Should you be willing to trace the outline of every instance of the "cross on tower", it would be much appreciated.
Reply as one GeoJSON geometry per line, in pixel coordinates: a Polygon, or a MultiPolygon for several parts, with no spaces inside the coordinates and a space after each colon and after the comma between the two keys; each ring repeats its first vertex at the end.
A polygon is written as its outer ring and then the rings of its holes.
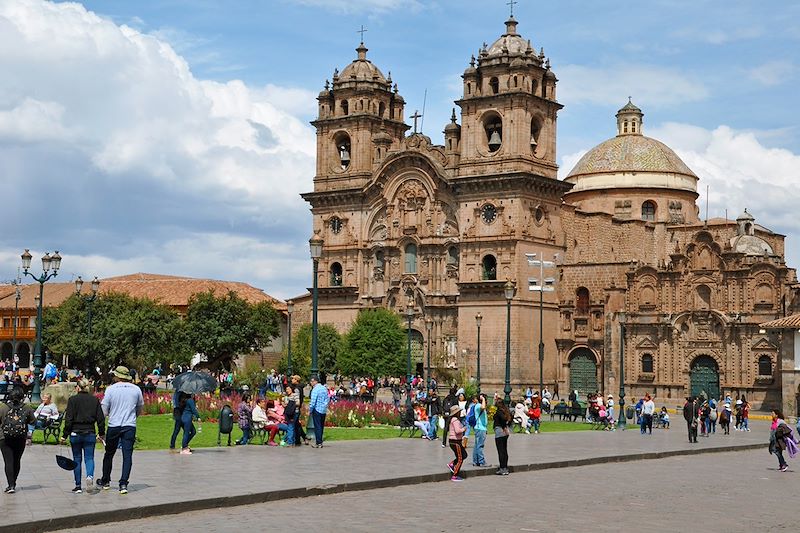
{"type": "Polygon", "coordinates": [[[517,1],[515,0],[508,0],[510,1],[506,4],[510,6],[510,16],[513,17],[513,13],[514,5],[520,2],[517,1]]]}
{"type": "Polygon", "coordinates": [[[414,119],[414,124],[413,131],[415,135],[417,132],[417,120],[422,117],[417,110],[416,110],[413,116],[412,114],[410,118],[414,119]]]}
{"type": "Polygon", "coordinates": [[[368,31],[368,30],[364,28],[363,23],[361,26],[361,29],[356,32],[361,34],[361,42],[363,45],[364,39],[364,33],[368,31]]]}

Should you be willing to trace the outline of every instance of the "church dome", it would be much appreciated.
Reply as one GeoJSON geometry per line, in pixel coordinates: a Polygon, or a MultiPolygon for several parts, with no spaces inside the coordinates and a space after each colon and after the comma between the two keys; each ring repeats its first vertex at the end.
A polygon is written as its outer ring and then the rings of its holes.
{"type": "Polygon", "coordinates": [[[345,67],[339,75],[340,82],[357,81],[362,81],[375,82],[388,85],[387,80],[379,69],[370,61],[366,57],[367,49],[362,42],[357,49],[358,56],[355,60],[345,67]]]}
{"type": "Polygon", "coordinates": [[[642,111],[629,101],[617,114],[618,132],[616,137],[607,140],[593,148],[583,156],[569,173],[565,180],[574,184],[573,192],[584,190],[616,188],[648,188],[679,189],[696,193],[697,177],[672,149],[658,140],[642,135],[642,111]]]}
{"type": "Polygon", "coordinates": [[[754,256],[773,255],[773,249],[766,241],[754,235],[741,235],[731,239],[731,247],[735,252],[742,253],[749,256],[754,256]]]}
{"type": "Polygon", "coordinates": [[[503,55],[525,55],[527,51],[531,50],[530,42],[525,39],[515,31],[518,23],[512,15],[506,22],[506,32],[487,49],[489,57],[503,55]]]}

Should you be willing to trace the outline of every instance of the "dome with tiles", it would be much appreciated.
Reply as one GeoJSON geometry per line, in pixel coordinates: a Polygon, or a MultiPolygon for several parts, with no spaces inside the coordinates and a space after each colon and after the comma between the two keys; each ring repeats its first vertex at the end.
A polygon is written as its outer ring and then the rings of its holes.
{"type": "Polygon", "coordinates": [[[338,76],[338,80],[342,82],[353,81],[364,81],[375,82],[388,85],[388,82],[378,67],[366,58],[367,49],[362,42],[356,50],[358,54],[357,58],[344,68],[338,76]]]}
{"type": "Polygon", "coordinates": [[[516,28],[518,22],[512,17],[506,23],[506,32],[491,45],[487,50],[488,56],[509,55],[516,56],[528,54],[529,56],[533,51],[530,42],[517,33],[516,28]]]}

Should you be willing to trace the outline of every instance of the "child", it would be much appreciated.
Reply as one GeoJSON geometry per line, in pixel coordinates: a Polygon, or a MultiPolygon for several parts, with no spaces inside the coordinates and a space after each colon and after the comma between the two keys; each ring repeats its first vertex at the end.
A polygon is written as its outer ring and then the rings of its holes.
{"type": "Polygon", "coordinates": [[[661,423],[665,429],[669,429],[670,421],[670,419],[666,406],[662,406],[659,416],[661,423]]]}
{"type": "Polygon", "coordinates": [[[533,401],[526,400],[526,404],[529,404],[528,413],[529,419],[528,424],[528,428],[526,428],[526,433],[530,434],[530,427],[533,426],[535,435],[539,433],[540,426],[541,408],[538,398],[534,397],[533,401]]]}
{"type": "Polygon", "coordinates": [[[719,416],[719,423],[724,432],[725,436],[729,434],[730,425],[731,417],[731,408],[730,403],[726,403],[722,411],[719,416]]]}

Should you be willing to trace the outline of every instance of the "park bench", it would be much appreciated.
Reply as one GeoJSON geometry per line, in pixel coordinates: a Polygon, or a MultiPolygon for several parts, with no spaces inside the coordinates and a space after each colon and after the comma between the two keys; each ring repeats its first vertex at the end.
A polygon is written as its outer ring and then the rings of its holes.
{"type": "Polygon", "coordinates": [[[563,401],[551,408],[550,415],[550,419],[552,422],[557,415],[561,421],[562,420],[570,415],[570,407],[563,401]]]}
{"type": "Polygon", "coordinates": [[[570,406],[568,416],[572,421],[577,421],[578,418],[581,418],[585,423],[586,419],[586,407],[582,405],[578,402],[576,405],[570,406]]]}
{"type": "Polygon", "coordinates": [[[419,428],[414,425],[414,414],[412,410],[408,409],[400,412],[400,432],[399,436],[402,437],[404,432],[408,430],[408,436],[412,438],[416,435],[415,434],[419,428]]]}
{"type": "Polygon", "coordinates": [[[54,443],[58,443],[61,431],[61,427],[64,416],[63,412],[58,414],[58,418],[45,421],[44,427],[40,428],[43,433],[43,443],[46,444],[49,438],[53,437],[54,443]]]}

